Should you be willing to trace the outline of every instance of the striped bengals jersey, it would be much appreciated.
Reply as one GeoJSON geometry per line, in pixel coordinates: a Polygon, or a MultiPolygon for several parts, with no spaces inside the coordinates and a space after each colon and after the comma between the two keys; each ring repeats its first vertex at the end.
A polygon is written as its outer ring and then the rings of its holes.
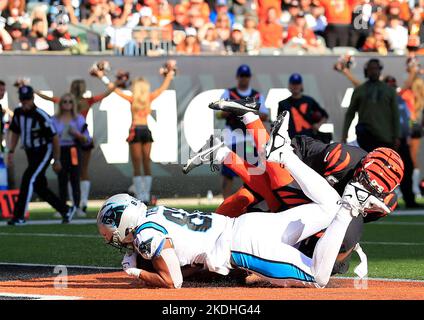
{"type": "Polygon", "coordinates": [[[359,147],[338,143],[325,144],[318,140],[305,136],[297,136],[292,139],[292,145],[296,153],[300,159],[326,179],[335,189],[340,195],[342,195],[347,184],[353,177],[355,172],[361,165],[361,161],[367,154],[367,152],[359,147]]]}
{"type": "MultiPolygon", "coordinates": [[[[318,140],[305,136],[297,136],[291,140],[296,153],[305,163],[316,171],[326,179],[335,189],[341,196],[347,184],[354,176],[356,170],[362,166],[362,160],[369,154],[359,147],[338,143],[325,144],[318,140]]],[[[397,205],[397,197],[395,192],[391,192],[383,199],[387,206],[393,211],[397,205]]],[[[379,219],[385,215],[377,212],[370,212],[364,219],[365,223],[379,219]]]]}
{"type": "MultiPolygon", "coordinates": [[[[345,144],[337,143],[326,144],[320,141],[303,135],[293,137],[291,144],[295,152],[301,160],[327,180],[341,196],[347,184],[353,177],[355,172],[361,165],[361,160],[368,154],[363,149],[345,144]]],[[[312,201],[305,195],[296,181],[292,180],[286,184],[272,190],[278,200],[282,203],[281,210],[286,210],[312,201]]]]}

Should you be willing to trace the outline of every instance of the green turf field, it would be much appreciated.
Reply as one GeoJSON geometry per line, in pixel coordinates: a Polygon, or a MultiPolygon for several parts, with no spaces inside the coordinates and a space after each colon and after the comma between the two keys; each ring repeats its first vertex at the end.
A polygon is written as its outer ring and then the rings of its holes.
{"type": "MultiPolygon", "coordinates": [[[[118,250],[104,244],[103,240],[97,234],[97,230],[95,224],[83,225],[37,225],[18,227],[0,227],[0,240],[2,244],[0,252],[0,262],[37,263],[44,264],[85,265],[96,266],[119,267],[122,255],[118,250]]],[[[367,224],[364,233],[362,247],[368,256],[369,268],[369,277],[400,278],[424,280],[424,216],[403,216],[399,217],[388,217],[379,222],[367,224]]],[[[53,210],[32,212],[32,219],[52,218],[53,210]]],[[[355,253],[348,276],[353,275],[352,271],[359,261],[355,253]]],[[[90,219],[95,217],[97,210],[93,210],[88,213],[90,219]]],[[[205,207],[204,211],[213,210],[213,207],[205,207]]],[[[189,210],[193,208],[185,207],[189,210]]]]}

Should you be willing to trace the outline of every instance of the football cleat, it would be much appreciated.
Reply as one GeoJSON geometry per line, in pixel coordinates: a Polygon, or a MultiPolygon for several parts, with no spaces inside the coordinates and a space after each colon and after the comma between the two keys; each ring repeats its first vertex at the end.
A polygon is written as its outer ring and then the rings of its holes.
{"type": "Polygon", "coordinates": [[[216,170],[216,166],[214,162],[217,150],[224,146],[224,142],[220,139],[215,137],[212,134],[204,146],[192,157],[188,160],[186,164],[183,168],[183,173],[186,174],[190,172],[193,169],[203,164],[207,164],[207,163],[211,164],[211,168],[214,172],[216,170]]]}
{"type": "Polygon", "coordinates": [[[343,207],[350,209],[352,217],[356,217],[360,214],[366,216],[368,212],[372,211],[383,212],[387,214],[391,212],[391,209],[380,199],[370,192],[359,182],[355,181],[356,182],[350,182],[347,184],[342,197],[341,204],[343,207]]]}
{"type": "Polygon", "coordinates": [[[266,155],[266,159],[271,162],[284,163],[284,154],[291,153],[293,152],[293,148],[291,145],[291,140],[288,133],[288,129],[290,114],[286,110],[278,116],[276,121],[273,123],[273,127],[270,133],[270,137],[265,147],[266,155]]]}
{"type": "Polygon", "coordinates": [[[256,114],[259,114],[260,103],[256,99],[249,97],[237,100],[227,100],[221,99],[215,102],[209,103],[209,108],[216,110],[230,112],[238,116],[242,116],[248,112],[252,112],[256,114]]]}
{"type": "Polygon", "coordinates": [[[26,220],[24,219],[18,219],[14,218],[10,220],[6,223],[9,225],[12,226],[22,226],[26,224],[26,220]]]}
{"type": "Polygon", "coordinates": [[[71,222],[77,210],[76,206],[70,206],[68,210],[64,215],[62,221],[63,224],[67,224],[71,222]]]}

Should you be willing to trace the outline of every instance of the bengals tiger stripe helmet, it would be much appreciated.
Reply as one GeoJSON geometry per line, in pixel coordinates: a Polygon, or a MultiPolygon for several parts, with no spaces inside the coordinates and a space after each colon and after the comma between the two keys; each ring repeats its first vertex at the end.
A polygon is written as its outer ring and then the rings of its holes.
{"type": "Polygon", "coordinates": [[[404,164],[399,154],[390,148],[380,147],[369,153],[362,161],[362,165],[357,178],[364,186],[369,188],[370,191],[382,196],[383,198],[395,189],[400,183],[404,174],[404,164]]]}

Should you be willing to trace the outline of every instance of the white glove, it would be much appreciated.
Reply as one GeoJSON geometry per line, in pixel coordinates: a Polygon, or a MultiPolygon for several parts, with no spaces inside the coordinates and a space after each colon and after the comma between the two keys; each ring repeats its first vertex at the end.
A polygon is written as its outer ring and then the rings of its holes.
{"type": "Polygon", "coordinates": [[[141,269],[135,268],[129,268],[125,269],[125,272],[130,276],[135,278],[139,278],[139,277],[141,273],[141,269]]]}
{"type": "Polygon", "coordinates": [[[135,253],[126,253],[124,257],[121,264],[122,264],[123,270],[125,271],[130,268],[136,268],[137,264],[136,265],[136,260],[137,254],[135,253]]]}

